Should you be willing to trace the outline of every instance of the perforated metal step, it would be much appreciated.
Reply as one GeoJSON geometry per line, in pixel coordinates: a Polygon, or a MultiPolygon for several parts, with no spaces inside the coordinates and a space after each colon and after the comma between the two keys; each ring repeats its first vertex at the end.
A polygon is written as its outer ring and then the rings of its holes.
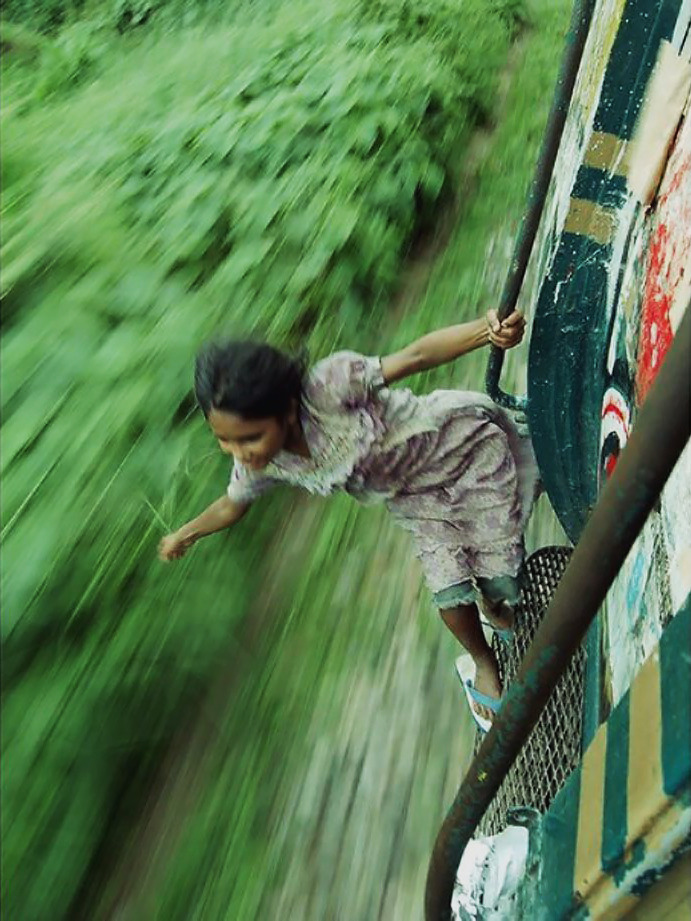
{"type": "MultiPolygon", "coordinates": [[[[580,760],[585,659],[585,650],[581,647],[559,682],[546,708],[480,824],[478,834],[485,835],[498,834],[505,826],[508,809],[528,806],[544,812],[580,760]]],[[[538,550],[526,560],[520,602],[516,612],[516,627],[513,645],[507,649],[495,635],[493,642],[504,686],[510,684],[526,651],[531,643],[572,552],[570,547],[552,546],[538,550]]],[[[477,748],[482,739],[478,735],[477,748]]]]}

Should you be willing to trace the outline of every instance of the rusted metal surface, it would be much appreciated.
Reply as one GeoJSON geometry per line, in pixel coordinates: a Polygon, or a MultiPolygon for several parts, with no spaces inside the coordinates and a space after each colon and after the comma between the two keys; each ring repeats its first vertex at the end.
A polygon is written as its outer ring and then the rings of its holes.
{"type": "MultiPolygon", "coordinates": [[[[498,312],[500,319],[504,319],[515,309],[540,223],[560,143],[594,8],[594,0],[575,0],[571,23],[561,70],[530,194],[527,210],[515,248],[510,269],[504,287],[498,312]]],[[[506,393],[498,386],[503,364],[503,350],[492,346],[487,368],[485,385],[487,393],[500,405],[513,410],[525,410],[526,400],[506,393]]]]}
{"type": "Polygon", "coordinates": [[[426,921],[448,921],[455,876],[462,852],[544,708],[559,679],[575,653],[688,440],[691,427],[691,312],[688,305],[681,325],[641,411],[632,435],[590,518],[524,662],[504,698],[501,709],[464,780],[437,837],[429,866],[425,898],[426,921]]]}

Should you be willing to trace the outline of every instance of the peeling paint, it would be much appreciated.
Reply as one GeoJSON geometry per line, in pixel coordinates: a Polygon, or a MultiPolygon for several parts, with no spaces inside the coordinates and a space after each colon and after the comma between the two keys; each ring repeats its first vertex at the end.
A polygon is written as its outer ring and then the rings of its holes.
{"type": "MultiPolygon", "coordinates": [[[[576,542],[600,491],[615,469],[691,297],[691,85],[679,46],[688,39],[691,0],[598,0],[539,235],[533,291],[525,292],[525,302],[538,304],[532,326],[527,412],[546,490],[568,535],[576,542]]],[[[588,700],[594,712],[586,717],[592,728],[590,749],[544,819],[540,902],[526,916],[546,919],[622,917],[688,845],[691,830],[688,718],[689,601],[691,586],[691,445],[682,456],[611,589],[598,619],[596,643],[587,647],[600,658],[592,663],[588,700]],[[637,724],[629,745],[627,708],[634,699],[637,724]],[[664,671],[653,658],[657,647],[664,651],[664,671]]]]}
{"type": "MultiPolygon", "coordinates": [[[[653,9],[642,0],[599,0],[566,126],[542,229],[539,262],[544,268],[532,334],[529,374],[529,418],[545,486],[566,531],[575,541],[603,485],[610,477],[636,423],[637,413],[657,374],[691,294],[691,86],[691,71],[678,52],[688,28],[691,4],[667,0],[653,9]],[[646,149],[657,150],[649,171],[657,191],[649,205],[641,205],[627,172],[633,162],[640,175],[646,170],[646,149]],[[687,116],[679,128],[680,114],[686,107],[687,116]],[[651,124],[658,136],[652,144],[651,124]]],[[[609,660],[600,671],[612,682],[604,695],[616,705],[637,669],[658,640],[663,626],[687,596],[691,578],[691,523],[679,509],[691,507],[691,452],[686,452],[607,599],[604,616],[604,648],[609,660]]]]}

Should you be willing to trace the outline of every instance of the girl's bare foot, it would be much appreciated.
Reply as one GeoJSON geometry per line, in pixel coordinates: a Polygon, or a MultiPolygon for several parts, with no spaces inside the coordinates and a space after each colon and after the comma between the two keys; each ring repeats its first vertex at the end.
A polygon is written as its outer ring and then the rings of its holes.
{"type": "MultiPolygon", "coordinates": [[[[495,657],[491,652],[489,656],[485,655],[474,659],[476,670],[474,686],[477,691],[489,697],[497,700],[501,699],[502,689],[495,657]]],[[[480,716],[491,721],[495,714],[491,709],[473,700],[473,707],[480,716]]]]}
{"type": "MultiPolygon", "coordinates": [[[[476,671],[474,685],[476,690],[490,698],[499,700],[501,696],[501,683],[499,679],[497,661],[483,634],[477,605],[473,603],[440,610],[440,614],[445,624],[464,648],[470,655],[475,665],[476,671]]],[[[492,720],[493,712],[487,707],[473,700],[473,707],[478,714],[488,720],[492,720]]]]}

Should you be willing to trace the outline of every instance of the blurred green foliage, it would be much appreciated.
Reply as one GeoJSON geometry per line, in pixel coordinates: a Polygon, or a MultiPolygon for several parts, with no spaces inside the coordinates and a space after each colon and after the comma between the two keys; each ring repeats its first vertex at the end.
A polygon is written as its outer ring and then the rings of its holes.
{"type": "Polygon", "coordinates": [[[307,343],[316,355],[338,344],[364,343],[385,308],[408,250],[436,210],[457,192],[454,167],[469,133],[491,110],[496,81],[521,9],[515,0],[447,0],[326,5],[303,0],[255,22],[239,15],[228,23],[119,37],[113,23],[79,18],[80,6],[9,4],[4,14],[44,27],[34,11],[66,26],[50,38],[4,23],[3,189],[2,502],[4,887],[7,915],[33,921],[68,917],[124,796],[136,799],[185,713],[224,664],[224,638],[245,613],[255,587],[251,564],[283,513],[280,498],[250,520],[251,538],[221,537],[199,557],[166,569],[155,564],[156,539],[221,493],[226,473],[190,401],[191,365],[195,349],[209,334],[258,332],[279,343],[307,343]]]}
{"type": "Polygon", "coordinates": [[[261,4],[253,0],[228,0],[223,4],[208,0],[6,0],[3,6],[3,17],[13,23],[19,23],[43,33],[54,34],[75,23],[86,23],[113,30],[120,34],[153,24],[171,30],[200,21],[207,21],[211,18],[222,18],[227,22],[230,16],[243,15],[264,15],[280,4],[280,0],[262,0],[261,4]]]}
{"type": "MultiPolygon", "coordinates": [[[[214,722],[210,741],[203,721],[171,773],[177,782],[166,790],[165,810],[156,812],[159,849],[150,873],[143,871],[119,904],[127,917],[166,921],[209,921],[218,918],[414,917],[424,888],[427,862],[442,814],[474,749],[463,700],[455,694],[452,672],[453,640],[440,624],[409,560],[407,542],[396,540],[384,509],[361,508],[345,496],[300,504],[259,568],[264,581],[250,653],[240,652],[232,694],[222,678],[202,713],[214,722]],[[430,649],[450,644],[435,668],[441,692],[432,705],[416,682],[416,668],[428,668],[430,649]],[[400,735],[385,721],[392,710],[408,714],[411,735],[400,735]],[[395,771],[387,759],[404,764],[412,796],[396,788],[395,771]],[[346,783],[338,759],[358,765],[355,786],[346,783]],[[412,622],[417,632],[409,660],[400,651],[412,622]],[[362,779],[359,759],[376,749],[380,771],[374,773],[370,757],[362,779]],[[416,733],[415,713],[420,706],[428,730],[416,733]],[[446,775],[453,791],[440,793],[446,775]],[[454,717],[444,719],[447,704],[454,717]],[[454,756],[454,743],[465,757],[454,756]]],[[[411,292],[422,265],[418,258],[402,278],[407,302],[380,316],[367,347],[393,349],[429,329],[469,319],[500,294],[540,144],[558,64],[554,38],[564,39],[570,13],[570,0],[540,0],[530,6],[535,22],[512,52],[507,92],[472,175],[472,186],[457,205],[457,222],[441,253],[436,251],[424,289],[411,292]]],[[[414,387],[476,389],[483,377],[487,355],[481,350],[412,381],[414,387]]],[[[544,518],[544,508],[533,517],[528,547],[564,542],[563,534],[544,518]]],[[[503,379],[510,392],[523,392],[524,355],[518,349],[507,356],[503,379]]],[[[126,857],[112,880],[110,896],[132,878],[132,863],[126,857]]],[[[139,829],[132,848],[150,853],[139,829]]]]}

